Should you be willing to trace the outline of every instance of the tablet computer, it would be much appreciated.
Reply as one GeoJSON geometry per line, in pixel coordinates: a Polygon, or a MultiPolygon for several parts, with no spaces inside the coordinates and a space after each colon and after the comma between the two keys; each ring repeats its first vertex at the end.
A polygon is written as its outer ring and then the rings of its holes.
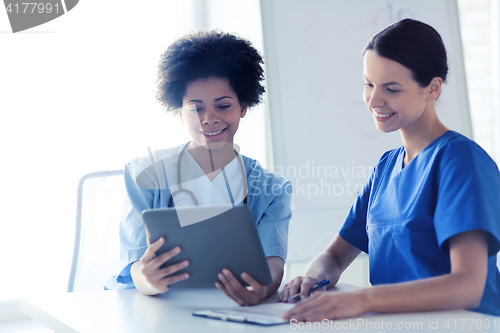
{"type": "Polygon", "coordinates": [[[189,272],[190,276],[187,280],[183,280],[171,285],[171,288],[186,288],[215,287],[215,282],[219,281],[217,276],[224,268],[228,268],[243,285],[249,285],[241,279],[241,273],[246,272],[262,285],[270,285],[272,279],[251,211],[247,205],[232,206],[202,206],[171,208],[153,209],[143,211],[142,216],[146,231],[146,236],[151,244],[160,238],[165,237],[165,244],[157,251],[157,255],[166,252],[176,246],[180,246],[182,250],[178,255],[168,261],[163,265],[171,265],[187,259],[191,262],[189,266],[175,273],[189,272]]]}

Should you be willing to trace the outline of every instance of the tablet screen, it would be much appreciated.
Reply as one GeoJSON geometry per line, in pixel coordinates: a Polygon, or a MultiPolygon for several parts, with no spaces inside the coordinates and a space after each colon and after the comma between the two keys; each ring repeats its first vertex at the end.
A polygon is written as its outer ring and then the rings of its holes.
{"type": "Polygon", "coordinates": [[[149,242],[153,243],[161,237],[165,237],[166,243],[157,251],[157,255],[165,252],[176,246],[180,246],[183,251],[163,265],[171,265],[186,259],[190,260],[190,265],[176,273],[189,272],[190,278],[171,285],[172,288],[202,287],[214,287],[218,279],[217,274],[221,272],[223,268],[228,268],[239,280],[244,285],[248,284],[241,279],[241,273],[246,272],[261,284],[266,285],[270,284],[272,280],[252,214],[248,206],[242,205],[236,207],[224,206],[202,206],[145,210],[142,214],[149,242]]]}

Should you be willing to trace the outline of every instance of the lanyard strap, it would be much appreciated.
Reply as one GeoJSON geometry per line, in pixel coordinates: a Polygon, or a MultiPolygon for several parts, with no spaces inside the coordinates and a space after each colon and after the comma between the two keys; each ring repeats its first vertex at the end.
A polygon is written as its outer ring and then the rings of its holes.
{"type": "Polygon", "coordinates": [[[225,170],[225,168],[222,168],[222,172],[225,180],[225,182],[229,197],[231,201],[232,206],[235,207],[235,205],[231,189],[230,188],[225,170]]]}

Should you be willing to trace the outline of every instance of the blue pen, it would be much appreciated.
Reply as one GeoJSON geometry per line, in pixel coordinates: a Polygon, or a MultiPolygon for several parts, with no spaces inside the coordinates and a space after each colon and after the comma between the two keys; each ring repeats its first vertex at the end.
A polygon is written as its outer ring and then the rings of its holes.
{"type": "MultiPolygon", "coordinates": [[[[325,286],[329,284],[331,282],[327,279],[323,279],[325,280],[321,280],[309,290],[309,293],[325,286]]],[[[300,293],[297,294],[289,298],[289,302],[294,302],[300,300],[300,293]]]]}

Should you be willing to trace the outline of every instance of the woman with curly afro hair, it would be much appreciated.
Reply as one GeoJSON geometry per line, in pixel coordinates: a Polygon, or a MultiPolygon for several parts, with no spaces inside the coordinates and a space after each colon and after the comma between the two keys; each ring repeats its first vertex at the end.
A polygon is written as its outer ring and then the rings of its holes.
{"type": "Polygon", "coordinates": [[[189,272],[178,272],[190,264],[188,260],[164,267],[163,264],[181,252],[180,248],[176,247],[160,255],[154,255],[166,240],[162,239],[148,245],[140,213],[146,209],[200,205],[233,205],[246,204],[252,212],[272,277],[271,285],[262,285],[248,274],[244,273],[239,278],[248,283],[246,288],[227,268],[219,273],[216,286],[229,297],[242,306],[255,304],[277,291],[282,279],[287,250],[288,223],[291,217],[291,186],[290,182],[262,168],[256,160],[239,154],[238,147],[232,143],[241,118],[245,117],[248,109],[260,103],[265,90],[262,84],[264,77],[262,57],[249,41],[236,35],[216,31],[191,33],[177,40],[162,54],[158,68],[157,99],[166,111],[177,114],[191,137],[191,141],[179,147],[158,150],[129,162],[124,169],[125,183],[130,204],[121,222],[120,233],[122,252],[122,269],[113,282],[122,288],[135,287],[143,294],[153,295],[166,292],[172,284],[189,278],[189,272]]]}

